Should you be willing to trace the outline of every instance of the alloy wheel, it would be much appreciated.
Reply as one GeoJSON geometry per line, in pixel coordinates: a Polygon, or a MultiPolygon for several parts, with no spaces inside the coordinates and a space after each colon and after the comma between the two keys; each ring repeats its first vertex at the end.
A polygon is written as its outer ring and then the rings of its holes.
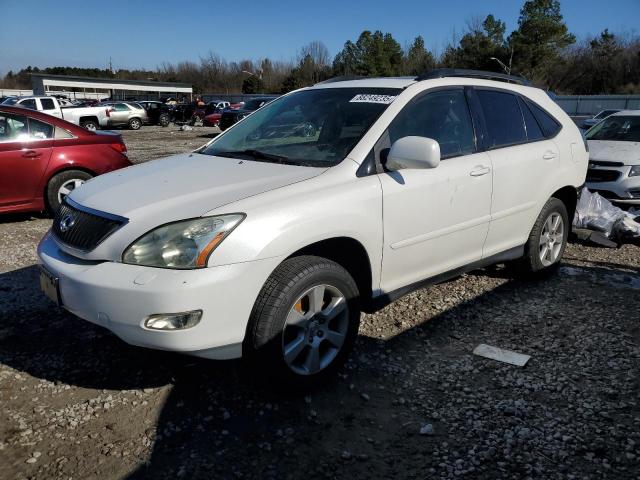
{"type": "Polygon", "coordinates": [[[552,212],[547,218],[544,223],[539,242],[539,257],[542,264],[546,267],[555,263],[558,259],[562,250],[564,239],[564,222],[562,216],[557,212],[552,212]]]}
{"type": "Polygon", "coordinates": [[[319,372],[331,364],[340,351],[346,339],[349,325],[349,313],[346,298],[336,287],[322,284],[312,287],[300,296],[291,308],[287,316],[282,336],[282,352],[286,365],[296,373],[302,375],[312,375],[319,372]]]}
{"type": "Polygon", "coordinates": [[[61,204],[64,198],[68,195],[74,190],[82,185],[85,181],[81,179],[70,179],[63,183],[59,189],[57,194],[58,202],[61,204]]]}

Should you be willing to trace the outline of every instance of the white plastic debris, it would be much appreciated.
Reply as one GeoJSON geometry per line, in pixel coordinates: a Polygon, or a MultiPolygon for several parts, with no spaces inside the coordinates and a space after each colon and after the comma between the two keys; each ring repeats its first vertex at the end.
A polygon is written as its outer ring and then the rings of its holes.
{"type": "Polygon", "coordinates": [[[528,362],[531,357],[527,355],[484,344],[480,344],[474,349],[473,354],[479,356],[522,367],[528,362]]]}
{"type": "Polygon", "coordinates": [[[188,125],[182,125],[180,128],[181,131],[192,131],[193,129],[193,127],[188,125]]]}

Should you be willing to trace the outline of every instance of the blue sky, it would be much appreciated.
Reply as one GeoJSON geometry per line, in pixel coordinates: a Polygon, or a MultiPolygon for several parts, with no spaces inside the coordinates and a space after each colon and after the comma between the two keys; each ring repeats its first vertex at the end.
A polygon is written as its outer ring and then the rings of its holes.
{"type": "MultiPolygon", "coordinates": [[[[71,0],[0,0],[0,75],[29,65],[43,67],[56,65],[106,67],[111,56],[115,68],[154,68],[164,61],[197,60],[212,51],[229,60],[269,57],[278,61],[294,58],[299,47],[313,40],[324,41],[332,55],[338,52],[347,39],[355,39],[363,29],[389,31],[403,46],[419,34],[423,36],[429,48],[441,51],[454,32],[462,32],[468,19],[493,14],[506,22],[508,32],[515,27],[523,0],[398,0],[391,2],[340,0],[301,1],[283,0],[278,2],[256,1],[173,1],[109,0],[100,2],[71,0]]],[[[562,10],[569,28],[580,38],[598,33],[607,27],[613,31],[640,34],[640,0],[561,0],[562,10]]]]}

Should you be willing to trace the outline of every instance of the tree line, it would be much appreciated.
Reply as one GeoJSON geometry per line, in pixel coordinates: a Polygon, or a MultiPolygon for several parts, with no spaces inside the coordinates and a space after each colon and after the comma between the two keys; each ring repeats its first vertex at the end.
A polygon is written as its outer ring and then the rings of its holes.
{"type": "Polygon", "coordinates": [[[516,30],[507,34],[505,23],[493,15],[469,20],[463,32],[454,36],[439,55],[427,49],[423,36],[419,36],[403,47],[391,34],[379,31],[363,31],[356,40],[347,40],[340,52],[332,58],[326,46],[320,41],[311,42],[300,49],[295,59],[288,61],[274,61],[270,59],[228,61],[211,52],[197,62],[163,63],[154,71],[121,69],[117,71],[71,67],[26,68],[16,72],[9,71],[0,82],[3,88],[30,88],[30,73],[41,73],[159,81],[184,82],[193,85],[194,93],[283,93],[337,76],[390,76],[417,75],[433,68],[456,68],[484,70],[522,75],[535,85],[562,94],[619,94],[640,93],[640,37],[636,34],[616,34],[606,29],[597,36],[579,41],[569,30],[563,18],[559,0],[526,0],[521,8],[516,30]]]}

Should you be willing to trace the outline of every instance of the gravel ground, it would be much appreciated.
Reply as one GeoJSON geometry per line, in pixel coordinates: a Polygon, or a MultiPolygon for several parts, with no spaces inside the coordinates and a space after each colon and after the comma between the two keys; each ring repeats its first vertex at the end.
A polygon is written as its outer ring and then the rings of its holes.
{"type": "MultiPolygon", "coordinates": [[[[25,215],[0,218],[0,479],[143,478],[304,478],[635,479],[640,478],[640,314],[640,248],[632,245],[616,250],[570,245],[559,273],[543,281],[515,281],[499,268],[480,271],[409,295],[376,314],[364,317],[355,352],[335,382],[303,395],[283,394],[253,380],[240,362],[215,362],[127,346],[110,333],[52,306],[38,291],[34,248],[51,223],[46,217],[25,215]],[[473,356],[471,352],[481,342],[532,355],[526,367],[520,368],[473,356]]],[[[133,162],[196,148],[216,132],[202,127],[190,132],[148,127],[136,132],[123,131],[133,162]]]]}

